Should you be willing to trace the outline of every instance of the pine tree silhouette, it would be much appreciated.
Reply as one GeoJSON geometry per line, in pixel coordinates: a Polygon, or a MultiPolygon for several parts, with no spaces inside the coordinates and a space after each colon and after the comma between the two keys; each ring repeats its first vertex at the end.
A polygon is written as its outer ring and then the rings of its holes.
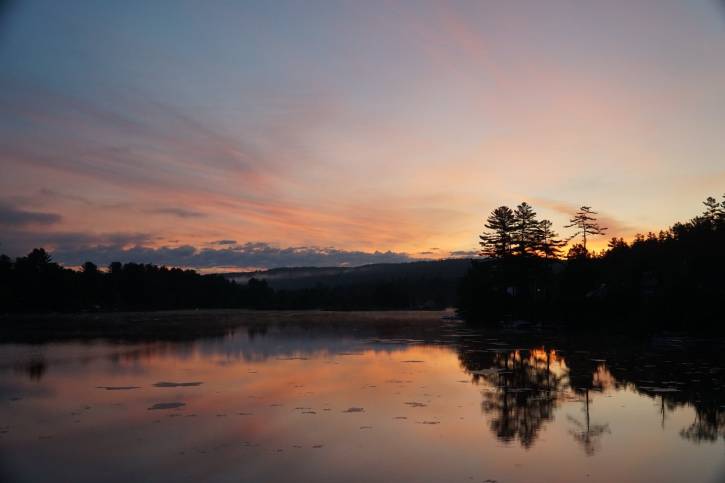
{"type": "Polygon", "coordinates": [[[582,243],[581,244],[585,251],[587,250],[587,238],[596,235],[603,235],[607,228],[603,227],[598,224],[596,216],[598,213],[594,211],[588,206],[582,206],[570,220],[570,224],[564,226],[567,228],[577,228],[577,232],[571,236],[569,240],[571,240],[581,235],[582,239],[582,243]]]}

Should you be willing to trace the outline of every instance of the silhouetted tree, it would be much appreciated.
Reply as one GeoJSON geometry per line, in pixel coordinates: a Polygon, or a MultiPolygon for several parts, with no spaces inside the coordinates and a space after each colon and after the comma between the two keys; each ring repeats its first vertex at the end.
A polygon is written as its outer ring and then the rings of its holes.
{"type": "Polygon", "coordinates": [[[528,203],[523,202],[516,207],[514,214],[514,231],[513,238],[514,244],[513,253],[519,255],[535,255],[542,238],[539,223],[536,218],[537,214],[528,203]]]}
{"type": "Polygon", "coordinates": [[[566,245],[566,241],[559,239],[558,233],[552,229],[553,224],[550,220],[544,219],[538,224],[539,232],[539,242],[538,249],[545,258],[561,258],[561,249],[566,245]]]}
{"type": "Polygon", "coordinates": [[[588,258],[589,253],[586,248],[583,244],[573,244],[570,248],[567,254],[567,259],[572,260],[579,260],[588,258]]]}
{"type": "Polygon", "coordinates": [[[501,206],[493,210],[489,216],[485,225],[486,230],[480,237],[481,255],[497,258],[505,258],[513,254],[514,233],[516,229],[516,218],[513,211],[508,206],[501,206]]]}
{"type": "MultiPolygon", "coordinates": [[[[596,220],[596,213],[586,206],[579,210],[569,226],[575,226],[582,241],[571,246],[564,261],[542,261],[548,254],[540,247],[535,256],[515,256],[495,258],[486,263],[475,263],[461,283],[459,309],[462,316],[471,321],[494,323],[515,319],[577,323],[620,324],[645,330],[654,326],[666,326],[672,328],[705,328],[723,331],[721,300],[725,300],[725,219],[722,205],[712,197],[705,201],[706,212],[686,222],[676,223],[668,229],[636,235],[631,243],[616,237],[609,240],[608,249],[599,254],[590,254],[583,242],[605,231],[596,220]]],[[[519,235],[514,229],[514,255],[522,252],[519,235]]],[[[552,229],[541,221],[538,225],[539,234],[552,229]]]]}
{"type": "Polygon", "coordinates": [[[718,202],[715,198],[711,196],[706,198],[706,199],[703,203],[706,208],[702,216],[711,224],[713,229],[715,229],[719,223],[725,219],[725,195],[722,203],[718,202]]]}
{"type": "Polygon", "coordinates": [[[93,263],[89,261],[86,261],[81,267],[82,273],[90,275],[94,275],[98,273],[98,266],[93,263]]]}
{"type": "Polygon", "coordinates": [[[567,228],[576,228],[577,232],[571,236],[570,240],[581,235],[582,239],[582,245],[585,250],[587,249],[587,238],[596,235],[602,235],[608,229],[598,224],[596,216],[598,213],[593,211],[590,206],[582,206],[570,220],[570,224],[564,226],[567,228]]]}
{"type": "MultiPolygon", "coordinates": [[[[151,310],[202,308],[307,309],[441,309],[455,304],[458,281],[454,275],[445,276],[422,266],[415,266],[401,272],[391,270],[388,275],[369,276],[367,271],[361,278],[342,282],[336,278],[309,288],[275,290],[264,280],[252,278],[245,284],[237,283],[220,275],[202,275],[194,271],[146,264],[112,262],[106,271],[101,271],[93,262],[86,262],[77,270],[67,269],[53,262],[44,250],[36,249],[27,256],[13,260],[5,256],[0,256],[0,314],[10,312],[151,310]]],[[[467,261],[444,262],[448,269],[458,273],[467,261]]]]}
{"type": "Polygon", "coordinates": [[[629,247],[629,246],[626,241],[622,238],[612,237],[608,243],[607,247],[611,250],[616,250],[625,249],[629,247]]]}
{"type": "Polygon", "coordinates": [[[31,251],[25,258],[25,262],[31,267],[36,270],[41,271],[45,270],[51,264],[52,260],[51,256],[42,248],[36,248],[31,251]]]}
{"type": "Polygon", "coordinates": [[[706,200],[702,203],[705,205],[706,209],[702,216],[714,222],[719,216],[720,210],[720,203],[713,197],[711,196],[706,198],[706,200]]]}
{"type": "Polygon", "coordinates": [[[0,309],[3,307],[9,307],[14,297],[13,293],[14,289],[12,285],[14,280],[13,273],[13,263],[10,257],[4,255],[0,255],[0,309]]]}

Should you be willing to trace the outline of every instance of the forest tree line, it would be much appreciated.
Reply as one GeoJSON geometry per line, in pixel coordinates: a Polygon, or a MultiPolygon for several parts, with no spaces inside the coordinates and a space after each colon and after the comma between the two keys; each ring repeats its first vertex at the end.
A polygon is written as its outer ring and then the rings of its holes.
{"type": "Polygon", "coordinates": [[[725,195],[721,201],[708,196],[703,213],[686,222],[679,222],[658,233],[638,234],[631,243],[612,236],[606,248],[598,254],[588,249],[592,237],[605,235],[607,228],[599,223],[596,212],[586,205],[574,214],[566,227],[577,230],[569,239],[561,239],[548,220],[538,220],[535,210],[525,202],[513,209],[503,206],[495,209],[487,219],[480,243],[483,260],[476,261],[460,285],[459,311],[467,320],[483,323],[518,320],[564,322],[570,325],[591,327],[592,323],[680,328],[704,327],[722,329],[725,323],[725,195]],[[573,241],[566,254],[562,253],[564,247],[573,241]]]}
{"type": "Polygon", "coordinates": [[[12,259],[0,254],[0,313],[152,310],[214,308],[291,309],[433,309],[456,306],[462,316],[475,324],[517,320],[563,323],[590,328],[593,323],[665,327],[723,327],[725,301],[725,196],[722,201],[708,197],[703,214],[655,234],[637,235],[631,243],[613,236],[606,249],[598,253],[590,251],[591,239],[607,234],[592,208],[584,206],[574,214],[567,226],[575,230],[567,240],[559,235],[549,220],[540,220],[533,207],[524,202],[514,209],[503,206],[492,210],[480,239],[482,259],[472,261],[470,271],[459,281],[430,275],[403,278],[396,276],[347,285],[322,284],[300,289],[275,290],[262,280],[255,279],[239,284],[220,275],[202,275],[195,271],[144,264],[115,262],[102,269],[89,261],[76,270],[61,266],[42,248],[32,250],[27,256],[12,259]]]}
{"type": "Polygon", "coordinates": [[[86,262],[77,270],[66,268],[52,260],[51,255],[41,248],[35,248],[28,255],[14,259],[0,254],[0,314],[6,313],[152,310],[214,308],[283,309],[441,309],[455,304],[458,280],[433,276],[425,277],[392,277],[344,285],[320,284],[307,288],[275,290],[265,281],[253,278],[245,283],[238,283],[218,274],[201,275],[197,271],[145,264],[113,262],[103,270],[91,262],[86,262]]]}

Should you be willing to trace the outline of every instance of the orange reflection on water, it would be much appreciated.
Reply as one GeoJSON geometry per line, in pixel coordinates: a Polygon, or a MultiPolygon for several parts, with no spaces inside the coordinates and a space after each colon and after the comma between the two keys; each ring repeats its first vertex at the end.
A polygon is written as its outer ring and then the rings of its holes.
{"type": "Polygon", "coordinates": [[[609,393],[575,393],[567,360],[555,350],[541,346],[528,350],[470,349],[413,342],[360,340],[309,333],[287,337],[284,332],[254,338],[243,333],[191,343],[163,343],[128,345],[95,344],[62,344],[41,348],[49,365],[41,379],[29,382],[21,373],[2,373],[1,382],[23,398],[0,403],[0,419],[2,459],[9,474],[33,481],[121,481],[138,480],[171,481],[329,481],[564,481],[682,481],[693,473],[675,466],[663,475],[653,463],[630,473],[616,471],[621,466],[661,460],[663,454],[677,453],[699,463],[704,472],[720,448],[684,446],[678,431],[692,422],[694,413],[687,407],[674,408],[664,429],[650,399],[630,389],[620,390],[604,363],[597,363],[592,385],[609,393]],[[158,382],[196,384],[157,386],[158,382]]]}

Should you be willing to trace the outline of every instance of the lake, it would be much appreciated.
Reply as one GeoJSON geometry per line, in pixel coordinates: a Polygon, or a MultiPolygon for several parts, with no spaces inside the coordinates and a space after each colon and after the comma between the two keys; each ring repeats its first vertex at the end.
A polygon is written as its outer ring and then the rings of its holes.
{"type": "MultiPolygon", "coordinates": [[[[0,346],[0,482],[89,482],[166,481],[170,482],[399,481],[434,482],[725,482],[725,342],[721,340],[670,335],[656,337],[564,335],[542,331],[471,329],[447,312],[393,313],[225,313],[224,330],[193,330],[193,336],[151,330],[90,339],[72,333],[59,337],[8,337],[0,346]]],[[[173,323],[174,313],[136,316],[173,323]]],[[[195,324],[221,316],[212,312],[195,314],[195,324]]]]}

